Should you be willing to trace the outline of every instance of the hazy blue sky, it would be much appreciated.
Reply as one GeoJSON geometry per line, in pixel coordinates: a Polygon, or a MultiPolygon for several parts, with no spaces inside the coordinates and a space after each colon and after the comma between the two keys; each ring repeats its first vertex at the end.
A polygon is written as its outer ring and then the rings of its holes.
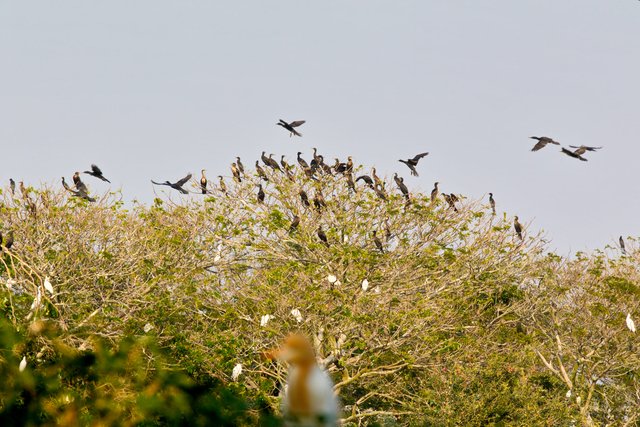
{"type": "MultiPolygon", "coordinates": [[[[4,1],[0,1],[0,140],[2,156],[0,179],[59,185],[59,178],[97,163],[129,200],[151,201],[154,191],[148,179],[173,180],[206,167],[211,178],[224,171],[238,154],[250,165],[265,150],[292,158],[299,149],[308,157],[314,145],[329,159],[352,154],[357,162],[373,165],[385,173],[402,172],[411,188],[430,191],[436,179],[443,190],[479,198],[493,191],[499,208],[546,232],[561,253],[599,247],[618,239],[619,234],[640,236],[639,158],[640,154],[640,2],[632,0],[575,0],[263,1],[4,1]],[[555,145],[533,154],[531,135],[549,135],[566,145],[604,145],[584,163],[562,155],[555,145]],[[306,119],[302,139],[293,139],[274,123],[279,119],[306,119]],[[432,153],[419,164],[420,178],[413,178],[398,160],[422,151],[432,153]]],[[[109,186],[86,178],[92,192],[105,192],[109,186]]]]}

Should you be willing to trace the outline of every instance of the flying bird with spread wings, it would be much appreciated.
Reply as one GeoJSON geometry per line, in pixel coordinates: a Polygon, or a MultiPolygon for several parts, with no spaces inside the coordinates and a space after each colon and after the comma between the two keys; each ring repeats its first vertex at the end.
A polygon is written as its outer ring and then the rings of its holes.
{"type": "Polygon", "coordinates": [[[555,141],[551,138],[546,136],[540,137],[533,136],[529,139],[534,139],[538,141],[532,149],[531,151],[537,151],[543,148],[548,144],[560,145],[560,143],[556,141],[555,141]]]}
{"type": "Polygon", "coordinates": [[[179,191],[183,194],[188,194],[188,191],[183,188],[183,185],[189,181],[191,179],[192,175],[190,172],[188,175],[174,183],[167,181],[163,183],[156,182],[152,180],[150,181],[155,185],[165,185],[170,187],[179,191]]]}
{"type": "Polygon", "coordinates": [[[588,160],[580,155],[585,152],[580,150],[580,148],[574,151],[569,150],[563,147],[562,146],[561,152],[571,157],[576,158],[582,161],[588,161],[588,160]]]}
{"type": "Polygon", "coordinates": [[[301,137],[303,135],[300,133],[293,129],[302,125],[307,121],[303,120],[299,120],[288,123],[281,119],[280,119],[278,123],[275,124],[278,125],[282,127],[290,132],[290,137],[294,135],[301,137]]]}
{"type": "Polygon", "coordinates": [[[418,164],[419,160],[428,155],[429,153],[427,152],[423,152],[425,153],[418,154],[412,158],[405,160],[398,160],[408,166],[411,171],[411,174],[416,177],[419,176],[417,171],[415,168],[418,164]]]}
{"type": "Polygon", "coordinates": [[[103,174],[101,170],[97,165],[93,164],[91,166],[91,171],[84,171],[85,174],[88,174],[104,181],[110,183],[110,182],[107,178],[103,176],[103,174]]]}

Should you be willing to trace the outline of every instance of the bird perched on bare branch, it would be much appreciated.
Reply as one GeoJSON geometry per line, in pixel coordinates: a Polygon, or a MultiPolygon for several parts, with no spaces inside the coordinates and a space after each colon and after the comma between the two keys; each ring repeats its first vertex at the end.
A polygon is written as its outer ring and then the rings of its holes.
{"type": "Polygon", "coordinates": [[[361,180],[367,184],[371,189],[374,189],[374,184],[372,178],[367,175],[362,175],[358,177],[357,176],[356,182],[361,180]]]}
{"type": "Polygon", "coordinates": [[[202,194],[207,194],[207,179],[205,175],[205,169],[202,169],[201,172],[201,177],[200,182],[201,190],[202,194]]]}
{"type": "Polygon", "coordinates": [[[455,212],[459,212],[455,204],[459,199],[458,198],[455,194],[451,193],[451,194],[442,193],[443,197],[451,209],[452,207],[455,212]]]}
{"type": "Polygon", "coordinates": [[[381,241],[377,236],[377,231],[375,230],[372,231],[373,239],[374,243],[377,249],[382,253],[384,253],[384,250],[383,245],[381,241]]]}
{"type": "Polygon", "coordinates": [[[302,135],[301,133],[297,132],[294,128],[298,127],[305,123],[307,121],[303,120],[294,121],[290,123],[285,122],[284,120],[280,119],[278,123],[275,124],[278,125],[284,128],[290,132],[290,137],[294,135],[301,137],[302,135]]]}
{"type": "Polygon", "coordinates": [[[561,152],[571,157],[576,158],[582,161],[588,161],[587,159],[581,156],[578,152],[580,149],[573,151],[567,149],[563,147],[562,146],[561,152]]]}
{"type": "Polygon", "coordinates": [[[91,167],[91,171],[84,171],[85,174],[88,174],[104,181],[110,183],[110,181],[105,177],[104,177],[102,172],[98,166],[92,163],[91,167]]]}
{"type": "Polygon", "coordinates": [[[11,178],[9,179],[10,183],[10,190],[12,195],[15,195],[15,189],[16,185],[15,181],[11,178]]]}
{"type": "Polygon", "coordinates": [[[409,191],[407,187],[404,183],[404,179],[401,177],[399,177],[397,173],[394,173],[394,180],[396,183],[398,187],[404,196],[407,197],[409,196],[409,191]]]}
{"type": "Polygon", "coordinates": [[[624,240],[622,236],[620,236],[619,239],[619,243],[622,253],[626,255],[627,254],[624,240]]]}
{"type": "Polygon", "coordinates": [[[537,151],[543,148],[548,144],[551,144],[560,145],[560,143],[555,141],[551,138],[545,136],[541,137],[532,136],[530,139],[534,139],[538,141],[534,146],[531,151],[537,151]]]}
{"type": "MultiPolygon", "coordinates": [[[[166,181],[163,183],[156,182],[152,180],[151,181],[152,183],[156,185],[165,185],[177,190],[183,194],[188,194],[188,191],[182,188],[184,184],[188,182],[191,179],[192,175],[190,172],[188,175],[174,183],[168,182],[170,181],[166,181]]],[[[76,182],[76,186],[77,188],[77,184],[76,182]]]]}
{"type": "Polygon", "coordinates": [[[348,156],[348,159],[346,164],[347,168],[346,170],[350,173],[353,172],[353,163],[352,156],[348,156]]]}
{"type": "Polygon", "coordinates": [[[383,185],[382,180],[377,176],[375,167],[373,167],[372,170],[372,177],[374,181],[375,186],[378,187],[382,187],[383,185]]]}
{"type": "Polygon", "coordinates": [[[428,152],[424,152],[415,156],[412,158],[405,160],[398,160],[401,162],[407,165],[411,171],[411,174],[416,177],[419,176],[417,171],[415,168],[418,164],[419,160],[429,154],[428,152]]]}
{"type": "Polygon", "coordinates": [[[348,188],[354,192],[355,194],[357,191],[354,180],[353,181],[353,176],[351,172],[347,171],[344,175],[345,175],[347,182],[348,188]]]}
{"type": "Polygon", "coordinates": [[[261,179],[265,181],[269,181],[268,177],[267,177],[266,173],[263,168],[259,165],[259,161],[256,160],[255,165],[255,169],[257,174],[261,179]]]}
{"type": "Polygon", "coordinates": [[[232,174],[234,178],[238,183],[242,182],[241,176],[240,174],[240,170],[234,161],[231,165],[231,168],[232,174]]]}
{"type": "Polygon", "coordinates": [[[376,186],[375,185],[374,190],[377,196],[381,199],[386,201],[387,199],[387,197],[384,186],[384,184],[383,182],[380,186],[376,186]]]}
{"type": "Polygon", "coordinates": [[[576,149],[573,153],[580,155],[584,154],[587,151],[594,152],[598,150],[604,148],[602,147],[594,147],[582,145],[580,146],[574,146],[570,145],[570,147],[576,149]]]}
{"type": "Polygon", "coordinates": [[[257,195],[257,199],[259,203],[264,203],[265,198],[265,194],[262,187],[262,184],[258,184],[259,189],[257,195]]]}
{"type": "Polygon", "coordinates": [[[309,168],[309,164],[301,157],[302,152],[298,152],[297,155],[297,161],[302,168],[309,168]]]}
{"type": "Polygon", "coordinates": [[[325,246],[329,247],[329,245],[327,237],[324,231],[323,230],[321,225],[320,225],[317,230],[317,234],[319,239],[325,244],[325,246]]]}
{"type": "Polygon", "coordinates": [[[334,163],[333,168],[336,173],[344,173],[347,169],[347,164],[342,162],[337,158],[335,158],[335,162],[334,163]]]}
{"type": "Polygon", "coordinates": [[[236,166],[238,170],[241,174],[244,174],[245,171],[243,163],[241,161],[240,157],[236,157],[236,166]]]}
{"type": "Polygon", "coordinates": [[[324,207],[326,207],[326,202],[323,195],[321,190],[317,189],[315,192],[314,198],[313,200],[315,208],[319,211],[320,210],[324,207]]]}
{"type": "Polygon", "coordinates": [[[283,170],[287,171],[291,169],[293,167],[284,159],[285,157],[285,155],[282,155],[281,158],[280,163],[283,169],[283,170]]]}
{"type": "Polygon", "coordinates": [[[434,185],[434,187],[431,193],[431,201],[432,203],[435,202],[439,194],[439,187],[438,189],[439,182],[435,182],[434,185]]]}
{"type": "Polygon", "coordinates": [[[273,154],[272,154],[268,157],[265,156],[265,152],[263,151],[261,157],[264,163],[268,166],[275,170],[281,171],[281,169],[277,162],[272,158],[273,154]]]}
{"type": "Polygon", "coordinates": [[[300,221],[300,217],[298,215],[294,215],[294,216],[289,229],[289,233],[291,233],[295,231],[299,225],[300,221]]]}
{"type": "Polygon", "coordinates": [[[489,193],[489,202],[492,209],[492,214],[494,215],[496,214],[495,205],[496,207],[495,202],[493,198],[493,193],[489,193]]]}
{"type": "Polygon", "coordinates": [[[303,204],[307,207],[311,206],[310,205],[310,204],[307,193],[303,190],[305,189],[300,189],[299,194],[300,197],[303,204]]]}
{"type": "Polygon", "coordinates": [[[223,194],[227,195],[227,186],[224,180],[223,176],[218,175],[219,180],[219,184],[220,190],[223,194]]]}
{"type": "Polygon", "coordinates": [[[514,228],[520,240],[523,240],[523,237],[522,232],[523,228],[521,224],[520,225],[518,216],[515,216],[514,221],[514,228]]]}
{"type": "Polygon", "coordinates": [[[77,190],[72,189],[66,182],[64,177],[62,177],[62,184],[65,190],[71,193],[76,197],[82,198],[90,202],[95,202],[95,199],[89,196],[87,190],[86,186],[80,181],[75,185],[77,190]]]}

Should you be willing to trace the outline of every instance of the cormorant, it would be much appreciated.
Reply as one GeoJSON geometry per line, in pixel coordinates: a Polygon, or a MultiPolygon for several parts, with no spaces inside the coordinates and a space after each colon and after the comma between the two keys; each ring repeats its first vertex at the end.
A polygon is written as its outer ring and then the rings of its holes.
{"type": "Polygon", "coordinates": [[[207,179],[205,175],[205,169],[202,169],[201,172],[201,176],[200,183],[202,194],[207,194],[207,179]]]}
{"type": "MultiPolygon", "coordinates": [[[[163,183],[159,183],[152,180],[151,181],[153,184],[158,185],[165,185],[170,187],[179,191],[183,194],[188,194],[188,191],[182,188],[184,184],[188,182],[191,179],[192,175],[190,172],[188,175],[174,183],[168,182],[170,181],[166,181],[163,183]]],[[[80,190],[77,183],[76,182],[76,187],[80,190]]]]}
{"type": "Polygon", "coordinates": [[[348,160],[346,165],[347,167],[347,172],[351,173],[353,170],[353,163],[352,156],[348,156],[348,160]]]}
{"type": "Polygon", "coordinates": [[[390,228],[390,226],[388,222],[388,218],[385,218],[384,222],[385,226],[385,238],[387,242],[391,239],[392,235],[390,228]]]}
{"type": "Polygon", "coordinates": [[[375,186],[374,189],[375,193],[377,194],[379,198],[386,201],[387,199],[386,193],[384,189],[384,185],[380,185],[382,186],[375,186]]]}
{"type": "Polygon", "coordinates": [[[298,152],[297,155],[297,160],[299,164],[303,169],[305,168],[309,168],[309,164],[301,157],[302,152],[298,152]]]}
{"type": "Polygon", "coordinates": [[[455,212],[458,212],[458,210],[454,203],[458,201],[457,195],[456,197],[455,194],[451,193],[451,194],[442,193],[442,195],[445,200],[448,204],[450,208],[453,208],[455,212]]]}
{"type": "Polygon", "coordinates": [[[394,180],[396,183],[398,187],[404,196],[406,197],[409,195],[409,191],[407,187],[404,183],[404,179],[401,177],[399,177],[397,173],[394,173],[394,180]]]}
{"type": "Polygon", "coordinates": [[[285,171],[289,171],[287,170],[291,169],[291,165],[287,164],[289,163],[284,160],[285,155],[282,155],[281,158],[280,163],[282,167],[285,171]]]}
{"type": "Polygon", "coordinates": [[[232,174],[234,178],[238,183],[242,182],[241,176],[240,175],[240,171],[235,162],[234,161],[231,165],[231,168],[232,174]]]}
{"type": "Polygon", "coordinates": [[[379,186],[382,187],[382,183],[381,179],[377,176],[375,167],[373,167],[372,170],[372,175],[375,185],[375,186],[379,186]]]}
{"type": "Polygon", "coordinates": [[[219,180],[219,184],[220,190],[223,194],[227,195],[227,187],[225,182],[223,178],[223,176],[218,176],[219,180]]]}
{"type": "Polygon", "coordinates": [[[323,230],[321,225],[320,225],[317,230],[317,234],[320,240],[328,247],[329,247],[329,245],[327,237],[324,231],[323,230]]]}
{"type": "Polygon", "coordinates": [[[9,179],[10,183],[10,190],[12,195],[15,195],[15,185],[16,187],[15,181],[11,178],[9,179]]]}
{"type": "Polygon", "coordinates": [[[92,163],[91,167],[91,171],[84,171],[85,174],[88,174],[104,181],[110,183],[110,181],[105,177],[104,177],[102,172],[98,166],[92,163]]]}
{"type": "Polygon", "coordinates": [[[263,151],[261,157],[265,165],[269,166],[270,167],[275,170],[281,171],[280,167],[277,162],[273,159],[270,157],[274,155],[272,154],[268,157],[265,156],[265,152],[263,151]]]}
{"type": "Polygon", "coordinates": [[[290,233],[294,232],[297,228],[300,222],[300,217],[296,215],[294,215],[294,216],[289,229],[289,233],[290,233]]]}
{"type": "Polygon", "coordinates": [[[555,141],[551,138],[545,136],[541,137],[532,136],[530,139],[534,139],[538,141],[534,146],[531,151],[537,151],[543,148],[548,144],[551,143],[551,144],[560,145],[560,143],[555,141]]]}
{"type": "Polygon", "coordinates": [[[263,168],[259,165],[259,161],[256,160],[255,165],[255,167],[257,175],[265,181],[267,181],[269,180],[263,168]]]}
{"type": "Polygon", "coordinates": [[[76,171],[72,177],[75,186],[80,180],[80,176],[78,171],[76,171]]]}
{"type": "Polygon", "coordinates": [[[354,192],[355,194],[357,191],[354,180],[353,181],[353,176],[351,172],[346,172],[345,174],[347,181],[348,188],[354,192]]]}
{"type": "Polygon", "coordinates": [[[434,185],[434,187],[431,193],[431,202],[435,202],[439,194],[439,191],[438,186],[439,182],[435,182],[434,185]]]}
{"type": "Polygon", "coordinates": [[[275,124],[278,125],[284,128],[290,132],[290,137],[294,135],[301,137],[302,135],[293,128],[295,128],[300,126],[306,122],[307,121],[303,120],[294,121],[290,123],[285,122],[284,120],[280,119],[278,123],[275,124]]]}
{"type": "Polygon", "coordinates": [[[357,176],[356,182],[360,180],[362,180],[372,189],[374,189],[373,180],[367,175],[362,175],[358,177],[357,176]]]}
{"type": "Polygon", "coordinates": [[[326,203],[323,195],[321,191],[322,190],[317,189],[315,192],[314,199],[313,198],[314,205],[317,210],[321,210],[321,208],[326,207],[326,203]]]}
{"type": "Polygon", "coordinates": [[[347,164],[345,163],[341,163],[339,159],[337,158],[335,158],[335,162],[333,166],[334,169],[336,173],[344,173],[347,169],[347,164]]]}
{"type": "Polygon", "coordinates": [[[237,168],[241,174],[244,174],[245,170],[243,164],[240,159],[240,157],[236,157],[237,161],[236,162],[237,168]]]}
{"type": "MultiPolygon", "coordinates": [[[[4,247],[9,251],[14,243],[14,234],[13,230],[10,230],[8,233],[6,241],[4,244],[4,247]]],[[[1,242],[2,238],[0,236],[0,244],[1,242]]]]}
{"type": "Polygon", "coordinates": [[[625,246],[625,244],[624,240],[622,236],[619,237],[619,242],[622,253],[626,255],[627,254],[625,246]]]}
{"type": "Polygon", "coordinates": [[[515,216],[514,221],[514,228],[520,240],[523,240],[523,237],[522,232],[523,228],[521,224],[519,223],[518,218],[519,220],[518,216],[515,216]]]}
{"type": "Polygon", "coordinates": [[[259,203],[263,203],[265,199],[265,194],[262,187],[262,184],[258,184],[259,188],[257,196],[257,199],[259,203]]]}
{"type": "Polygon", "coordinates": [[[306,192],[302,189],[300,189],[299,193],[302,203],[307,207],[311,206],[306,192]]]}
{"type": "Polygon", "coordinates": [[[418,164],[419,160],[429,154],[428,152],[424,152],[415,156],[412,158],[405,160],[398,160],[401,162],[407,165],[411,171],[411,174],[416,177],[419,176],[417,171],[415,168],[418,164]]]}
{"type": "Polygon", "coordinates": [[[384,249],[382,243],[378,237],[377,238],[377,234],[376,230],[372,230],[373,238],[376,248],[382,253],[384,253],[384,249]]]}
{"type": "Polygon", "coordinates": [[[571,157],[579,159],[582,161],[588,161],[587,159],[581,156],[578,152],[580,149],[573,151],[571,151],[563,147],[562,146],[561,152],[571,157]]]}
{"type": "Polygon", "coordinates": [[[495,202],[493,198],[493,193],[489,193],[489,202],[492,209],[492,214],[495,215],[496,213],[495,206],[495,202]]]}
{"type": "Polygon", "coordinates": [[[595,151],[604,148],[602,147],[594,147],[582,145],[578,147],[579,146],[571,146],[570,144],[570,147],[576,149],[573,153],[580,155],[584,154],[586,151],[595,152],[595,151]]]}

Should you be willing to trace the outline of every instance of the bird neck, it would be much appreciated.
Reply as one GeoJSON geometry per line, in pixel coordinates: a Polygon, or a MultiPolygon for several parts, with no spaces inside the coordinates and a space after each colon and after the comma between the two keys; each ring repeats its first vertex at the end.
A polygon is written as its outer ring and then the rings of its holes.
{"type": "Polygon", "coordinates": [[[288,387],[289,407],[291,414],[303,416],[306,415],[312,415],[311,398],[309,391],[309,378],[315,365],[314,361],[302,361],[291,366],[290,377],[290,382],[288,387]]]}

